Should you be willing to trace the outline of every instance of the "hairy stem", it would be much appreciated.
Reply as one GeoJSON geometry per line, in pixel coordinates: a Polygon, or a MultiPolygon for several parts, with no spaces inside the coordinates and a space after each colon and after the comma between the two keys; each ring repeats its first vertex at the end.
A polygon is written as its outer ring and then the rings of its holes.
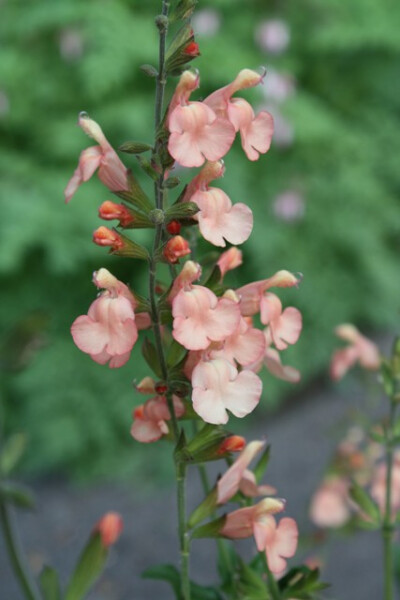
{"type": "Polygon", "coordinates": [[[190,540],[186,525],[186,465],[180,462],[177,466],[177,481],[178,503],[179,534],[180,542],[181,572],[181,589],[183,600],[190,600],[189,560],[190,556],[190,540]]]}
{"type": "Polygon", "coordinates": [[[8,553],[14,572],[26,599],[29,600],[39,600],[39,595],[35,590],[34,585],[31,580],[31,577],[23,560],[16,540],[16,536],[12,526],[11,520],[8,508],[5,502],[1,500],[0,503],[0,519],[8,553]]]}
{"type": "Polygon", "coordinates": [[[383,551],[384,573],[384,600],[393,600],[394,596],[393,583],[393,544],[394,526],[391,512],[392,496],[392,482],[393,460],[393,430],[395,418],[396,404],[392,399],[391,403],[388,430],[386,446],[386,493],[385,508],[382,529],[383,551]]]}

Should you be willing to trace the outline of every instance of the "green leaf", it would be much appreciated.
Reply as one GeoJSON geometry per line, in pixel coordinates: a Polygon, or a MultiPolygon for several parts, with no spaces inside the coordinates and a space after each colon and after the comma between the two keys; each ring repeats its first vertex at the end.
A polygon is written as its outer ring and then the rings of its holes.
{"type": "Polygon", "coordinates": [[[280,579],[278,583],[283,599],[289,599],[312,600],[316,597],[314,594],[329,587],[329,584],[320,581],[319,578],[320,574],[318,569],[311,569],[307,566],[293,567],[285,576],[280,579]]]}
{"type": "Polygon", "coordinates": [[[0,471],[5,478],[13,471],[22,457],[26,448],[27,442],[26,434],[18,433],[11,436],[6,442],[0,454],[0,471]]]}
{"type": "Polygon", "coordinates": [[[33,495],[28,489],[24,487],[19,484],[2,482],[0,485],[0,496],[3,502],[12,504],[17,507],[21,508],[30,509],[34,508],[35,504],[35,500],[33,495]]]}
{"type": "Polygon", "coordinates": [[[385,392],[388,397],[392,397],[395,387],[391,365],[384,359],[381,364],[380,374],[382,379],[383,387],[385,392]]]}
{"type": "Polygon", "coordinates": [[[58,574],[55,569],[51,567],[46,565],[40,574],[39,579],[41,589],[44,600],[61,600],[61,593],[58,574]]]}
{"type": "Polygon", "coordinates": [[[239,558],[239,563],[238,572],[239,580],[237,586],[240,596],[249,600],[270,600],[271,597],[265,581],[258,573],[239,558]]]}
{"type": "Polygon", "coordinates": [[[271,449],[270,445],[267,445],[256,465],[253,471],[256,478],[258,484],[263,478],[267,468],[269,462],[270,456],[270,449],[271,449]]]}
{"type": "Polygon", "coordinates": [[[188,525],[189,529],[193,528],[199,523],[208,517],[216,510],[217,494],[217,489],[215,486],[211,491],[206,497],[193,511],[190,516],[188,521],[188,525]]]}
{"type": "Polygon", "coordinates": [[[185,358],[187,354],[187,350],[180,344],[174,339],[173,340],[168,350],[167,355],[167,359],[166,357],[168,367],[173,368],[180,364],[185,358]]]}
{"type": "Polygon", "coordinates": [[[160,172],[153,164],[150,160],[146,158],[136,154],[135,156],[139,164],[142,169],[153,181],[157,181],[158,180],[160,176],[160,172]]]}
{"type": "Polygon", "coordinates": [[[166,210],[165,215],[166,222],[170,222],[172,220],[178,220],[190,218],[197,214],[200,210],[197,204],[190,202],[180,202],[174,204],[166,210]]]}
{"type": "Polygon", "coordinates": [[[102,542],[100,533],[98,532],[91,536],[80,557],[77,565],[69,583],[64,600],[83,600],[90,589],[103,571],[107,559],[108,551],[102,542]]]}
{"type": "Polygon", "coordinates": [[[351,498],[359,507],[364,514],[368,517],[370,521],[378,527],[381,520],[381,516],[379,508],[377,504],[373,500],[370,496],[360,485],[355,482],[354,481],[350,487],[349,494],[351,498]]]}
{"type": "Polygon", "coordinates": [[[153,343],[149,340],[150,339],[146,337],[142,345],[142,353],[148,365],[152,370],[159,378],[163,378],[162,370],[160,365],[158,356],[157,351],[153,343]]]}
{"type": "Polygon", "coordinates": [[[153,66],[149,64],[144,64],[139,67],[142,72],[143,72],[150,77],[155,78],[158,76],[158,72],[156,68],[153,66]]]}
{"type": "Polygon", "coordinates": [[[192,539],[207,538],[211,538],[222,537],[220,533],[221,529],[224,527],[226,520],[226,514],[202,526],[195,529],[192,533],[192,539]]]}
{"type": "MultiPolygon", "coordinates": [[[[180,574],[176,567],[169,564],[165,564],[149,568],[142,573],[142,577],[146,579],[152,579],[164,581],[170,584],[177,600],[183,600],[183,597],[181,593],[180,574]]],[[[191,581],[190,583],[191,589],[191,600],[223,600],[223,598],[216,588],[208,586],[201,586],[191,581]]]]}
{"type": "Polygon", "coordinates": [[[128,141],[119,146],[119,151],[130,154],[140,154],[147,151],[152,150],[152,146],[149,144],[141,142],[132,141],[128,141]]]}
{"type": "Polygon", "coordinates": [[[147,249],[140,245],[135,242],[114,228],[116,232],[123,241],[123,246],[119,249],[113,250],[112,249],[110,253],[114,255],[129,258],[133,258],[143,260],[149,260],[149,255],[147,249]]]}
{"type": "Polygon", "coordinates": [[[114,192],[118,197],[122,199],[145,212],[146,215],[153,207],[151,202],[137,180],[130,171],[128,173],[128,178],[129,190],[125,190],[114,192]]]}
{"type": "Polygon", "coordinates": [[[179,177],[169,177],[164,183],[164,187],[168,189],[170,189],[174,188],[179,185],[181,181],[179,177]]]}

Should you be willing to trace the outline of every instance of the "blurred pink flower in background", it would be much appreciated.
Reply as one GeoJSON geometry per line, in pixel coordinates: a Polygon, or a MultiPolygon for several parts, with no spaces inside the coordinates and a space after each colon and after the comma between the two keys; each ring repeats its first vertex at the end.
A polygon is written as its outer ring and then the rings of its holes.
{"type": "Polygon", "coordinates": [[[344,348],[337,350],[332,356],[330,372],[332,379],[339,380],[346,374],[348,370],[358,362],[362,368],[369,370],[378,370],[380,366],[381,360],[378,347],[371,341],[360,333],[354,325],[350,324],[343,324],[336,327],[335,332],[338,337],[350,343],[344,348]]]}
{"type": "Polygon", "coordinates": [[[336,476],[324,481],[320,488],[314,494],[311,502],[310,511],[310,518],[315,525],[324,528],[335,528],[343,526],[349,520],[351,513],[348,492],[348,484],[346,480],[340,477],[336,476]]]}
{"type": "Polygon", "coordinates": [[[194,30],[196,34],[205,37],[211,37],[217,34],[220,28],[221,24],[221,19],[220,15],[217,11],[210,8],[206,8],[208,9],[199,10],[194,13],[191,23],[194,30]]]}
{"type": "MultiPolygon", "coordinates": [[[[386,499],[386,485],[387,467],[385,463],[380,463],[375,469],[372,480],[371,491],[371,495],[378,505],[382,513],[384,515],[386,499]]],[[[400,454],[398,451],[394,458],[392,472],[391,506],[392,516],[394,516],[400,510],[400,454]]]]}
{"type": "Polygon", "coordinates": [[[9,99],[5,92],[1,90],[0,91],[0,118],[4,117],[9,113],[10,109],[10,104],[9,99]]]}
{"type": "Polygon", "coordinates": [[[72,28],[68,28],[61,31],[59,41],[60,56],[67,62],[72,62],[78,60],[82,56],[84,49],[84,45],[82,36],[80,32],[72,28]]]}
{"type": "Polygon", "coordinates": [[[274,54],[280,54],[286,50],[290,42],[290,31],[287,23],[280,19],[273,19],[262,22],[256,29],[255,36],[256,41],[262,50],[274,54]]]}
{"type": "Polygon", "coordinates": [[[280,103],[286,100],[295,93],[295,83],[293,77],[289,75],[281,73],[273,69],[268,69],[267,76],[262,91],[266,99],[280,103]]]}
{"type": "Polygon", "coordinates": [[[119,538],[123,528],[123,522],[122,518],[118,513],[114,512],[108,512],[101,518],[95,527],[94,531],[100,533],[101,537],[102,544],[107,548],[115,543],[119,538]]]}
{"type": "Polygon", "coordinates": [[[290,222],[300,221],[304,216],[305,212],[305,202],[303,196],[295,190],[286,190],[275,197],[273,201],[273,211],[276,217],[283,221],[290,222]]]}

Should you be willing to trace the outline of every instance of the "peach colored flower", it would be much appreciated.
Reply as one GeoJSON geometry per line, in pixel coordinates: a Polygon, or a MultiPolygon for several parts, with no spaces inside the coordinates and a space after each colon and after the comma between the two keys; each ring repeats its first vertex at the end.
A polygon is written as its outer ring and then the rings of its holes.
{"type": "Polygon", "coordinates": [[[71,326],[71,333],[75,343],[80,350],[90,355],[95,362],[102,364],[108,363],[111,368],[121,367],[128,361],[132,349],[138,337],[134,309],[136,305],[136,301],[126,285],[119,281],[105,269],[101,269],[94,274],[93,280],[96,285],[104,290],[91,305],[87,315],[79,316],[71,326]]]}
{"type": "Polygon", "coordinates": [[[93,232],[93,242],[100,246],[110,246],[112,251],[118,251],[124,247],[124,243],[120,235],[115,231],[108,228],[104,226],[101,226],[93,232]]]}
{"type": "Polygon", "coordinates": [[[271,333],[268,327],[263,332],[265,340],[265,354],[253,363],[251,363],[245,367],[257,373],[262,367],[264,365],[271,374],[280,379],[292,383],[298,383],[301,378],[300,372],[296,369],[288,365],[283,365],[281,360],[280,353],[276,349],[271,347],[272,342],[271,333]]]}
{"type": "Polygon", "coordinates": [[[284,350],[290,345],[295,344],[299,338],[302,327],[302,319],[300,311],[293,307],[288,307],[282,311],[282,304],[279,298],[274,293],[267,293],[261,298],[260,307],[260,317],[263,324],[268,326],[272,341],[278,350],[284,350]]]}
{"type": "Polygon", "coordinates": [[[221,277],[223,278],[227,272],[236,268],[242,264],[242,252],[234,246],[228,250],[222,253],[219,258],[217,262],[221,272],[221,277]]]}
{"type": "Polygon", "coordinates": [[[235,331],[239,323],[240,315],[238,305],[230,300],[225,298],[218,299],[212,291],[202,286],[194,285],[189,290],[181,289],[172,301],[173,329],[173,337],[188,350],[199,350],[207,348],[212,341],[221,341],[225,339],[235,331]]]}
{"type": "Polygon", "coordinates": [[[190,260],[188,260],[183,266],[181,271],[176,277],[173,282],[171,290],[168,296],[168,299],[171,304],[173,300],[179,292],[183,289],[190,290],[192,286],[192,283],[200,278],[202,272],[201,265],[190,260]]]}
{"type": "MultiPolygon", "coordinates": [[[[142,405],[135,408],[133,413],[134,421],[131,428],[131,435],[137,441],[144,443],[149,443],[157,441],[164,435],[168,434],[169,430],[167,422],[171,419],[171,414],[168,406],[166,397],[162,396],[157,396],[148,400],[142,405]]],[[[179,397],[174,395],[172,399],[175,413],[178,418],[184,415],[185,409],[183,402],[179,397]]]]}
{"type": "Polygon", "coordinates": [[[335,332],[338,337],[349,342],[348,346],[335,352],[332,357],[330,371],[332,379],[337,380],[341,379],[356,362],[359,362],[360,366],[369,370],[378,370],[381,362],[379,351],[376,345],[358,331],[356,327],[350,324],[344,324],[336,327],[335,332]]]}
{"type": "Polygon", "coordinates": [[[262,391],[262,383],[259,377],[251,371],[245,371],[239,372],[229,361],[222,359],[214,359],[206,361],[200,361],[193,370],[192,377],[192,384],[193,390],[192,394],[193,408],[205,422],[215,424],[226,424],[229,418],[227,409],[237,417],[242,418],[254,410],[260,399],[262,391]]]}
{"type": "Polygon", "coordinates": [[[224,504],[230,500],[239,490],[245,473],[246,473],[248,467],[253,460],[261,451],[265,447],[266,441],[255,440],[247,444],[235,461],[218,481],[217,484],[217,504],[224,504]]]}
{"type": "Polygon", "coordinates": [[[257,362],[264,356],[266,349],[266,344],[265,337],[262,331],[253,327],[245,318],[241,317],[237,328],[230,336],[226,338],[221,349],[211,351],[211,358],[223,358],[229,361],[233,364],[236,362],[243,366],[247,366],[257,362]]]}
{"type": "Polygon", "coordinates": [[[172,99],[167,118],[167,126],[170,132],[168,147],[169,152],[174,159],[184,167],[190,167],[201,166],[205,160],[217,161],[227,153],[233,142],[235,135],[235,130],[229,121],[225,118],[219,118],[210,107],[201,102],[189,102],[190,93],[198,86],[198,75],[195,80],[193,74],[184,71],[178,84],[176,92],[172,99]]]}
{"type": "Polygon", "coordinates": [[[314,494],[311,502],[310,511],[310,518],[315,525],[324,528],[335,528],[343,526],[349,520],[351,513],[348,492],[348,483],[342,478],[338,477],[334,477],[326,480],[314,494]]]}
{"type": "MultiPolygon", "coordinates": [[[[371,491],[371,495],[378,505],[382,514],[384,513],[387,493],[386,486],[387,469],[386,464],[382,463],[376,467],[372,478],[371,491]]],[[[392,470],[392,476],[391,507],[392,517],[400,510],[400,455],[398,452],[394,458],[392,470]]]]}
{"type": "Polygon", "coordinates": [[[236,132],[240,131],[242,146],[248,158],[253,161],[258,159],[260,154],[266,153],[269,149],[271,143],[273,132],[273,118],[268,112],[262,111],[256,117],[250,104],[242,98],[232,98],[233,94],[240,90],[255,86],[262,82],[263,76],[249,69],[245,69],[240,72],[232,83],[218,90],[206,98],[204,103],[210,107],[218,116],[229,120],[236,132]]]}
{"type": "Polygon", "coordinates": [[[301,277],[293,274],[285,270],[281,270],[276,273],[270,278],[247,284],[236,290],[236,292],[240,299],[240,308],[242,316],[252,316],[256,314],[260,311],[260,306],[261,300],[265,291],[273,287],[289,287],[296,286],[301,282],[301,277]]]}
{"type": "Polygon", "coordinates": [[[68,183],[64,193],[66,202],[68,203],[80,185],[84,182],[88,181],[97,169],[99,178],[108,189],[113,192],[129,191],[128,176],[128,172],[116,153],[105,137],[99,125],[85,114],[87,113],[80,113],[78,123],[82,130],[95,140],[100,145],[87,148],[81,153],[78,166],[69,182],[68,183]]]}
{"type": "Polygon", "coordinates": [[[94,531],[100,533],[103,546],[107,548],[114,544],[119,538],[123,528],[123,522],[122,518],[118,513],[114,512],[108,512],[101,518],[95,527],[94,531]]]}

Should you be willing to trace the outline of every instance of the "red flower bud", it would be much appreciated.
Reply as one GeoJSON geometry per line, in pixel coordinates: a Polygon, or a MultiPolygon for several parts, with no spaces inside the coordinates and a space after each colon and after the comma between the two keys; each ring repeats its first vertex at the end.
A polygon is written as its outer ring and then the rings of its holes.
{"type": "Polygon", "coordinates": [[[180,233],[181,228],[181,224],[178,221],[174,220],[169,223],[168,224],[166,228],[168,232],[172,235],[176,235],[180,233]]]}
{"type": "Polygon", "coordinates": [[[99,532],[101,536],[102,543],[106,548],[112,545],[116,542],[120,535],[122,531],[123,527],[123,522],[121,517],[118,513],[114,512],[109,512],[104,515],[96,525],[95,530],[99,532]]]}
{"type": "Polygon", "coordinates": [[[242,436],[234,435],[225,439],[221,444],[218,450],[217,454],[224,454],[228,452],[235,452],[242,451],[246,444],[246,440],[242,436]]]}
{"type": "Polygon", "coordinates": [[[111,201],[105,201],[99,208],[99,217],[105,220],[110,220],[119,219],[121,227],[126,227],[130,225],[134,220],[134,218],[129,211],[127,207],[122,204],[118,204],[111,201]]]}
{"type": "Polygon", "coordinates": [[[181,236],[177,235],[170,239],[165,246],[163,253],[164,257],[168,262],[172,263],[176,263],[182,257],[186,255],[190,254],[191,251],[188,242],[181,236]]]}
{"type": "Polygon", "coordinates": [[[97,245],[104,246],[111,246],[113,250],[117,250],[121,249],[124,245],[123,241],[119,235],[114,231],[104,226],[101,226],[93,232],[93,240],[97,245]]]}
{"type": "Polygon", "coordinates": [[[160,381],[155,384],[155,390],[157,394],[163,396],[167,392],[168,388],[167,384],[165,382],[161,381],[160,381]]]}
{"type": "Polygon", "coordinates": [[[193,41],[188,44],[184,50],[184,54],[185,54],[191,57],[196,57],[200,55],[199,47],[197,43],[193,41]]]}

